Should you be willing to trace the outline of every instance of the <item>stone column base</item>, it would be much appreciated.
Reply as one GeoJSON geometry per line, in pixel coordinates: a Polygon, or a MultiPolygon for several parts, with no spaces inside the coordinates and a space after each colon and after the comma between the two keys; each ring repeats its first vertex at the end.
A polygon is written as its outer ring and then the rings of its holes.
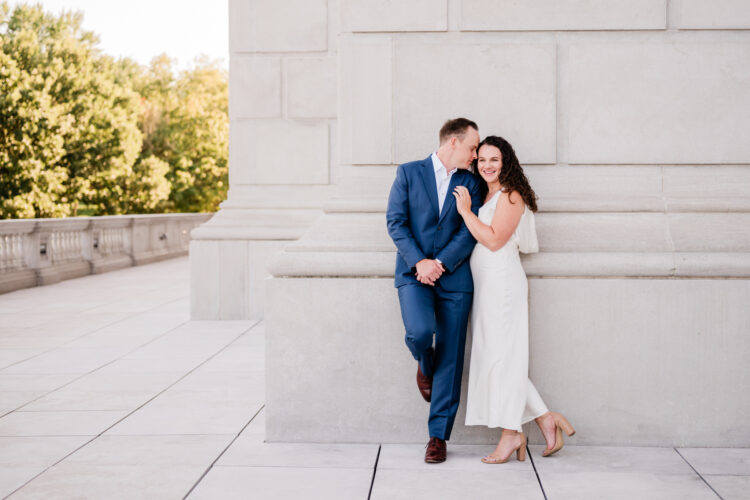
{"type": "MultiPolygon", "coordinates": [[[[579,432],[565,442],[598,445],[697,446],[727,447],[750,446],[750,428],[745,417],[750,411],[750,401],[738,374],[744,373],[750,340],[746,333],[750,322],[750,279],[641,279],[530,278],[530,377],[550,409],[564,413],[579,432]]],[[[421,398],[415,384],[416,365],[404,343],[404,331],[392,278],[275,277],[266,282],[267,381],[266,436],[270,442],[426,442],[428,406],[421,398]]],[[[466,387],[470,364],[471,334],[467,340],[462,399],[451,442],[492,444],[498,440],[501,430],[464,426],[466,387]]],[[[533,443],[544,443],[533,422],[527,427],[533,443]]]]}

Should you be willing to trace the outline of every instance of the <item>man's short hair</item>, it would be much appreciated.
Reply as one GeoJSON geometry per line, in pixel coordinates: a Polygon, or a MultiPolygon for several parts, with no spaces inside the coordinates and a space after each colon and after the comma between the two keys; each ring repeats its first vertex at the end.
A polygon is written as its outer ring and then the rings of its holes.
{"type": "Polygon", "coordinates": [[[470,127],[478,131],[478,127],[476,123],[466,118],[457,118],[446,121],[445,123],[441,128],[439,134],[439,141],[441,145],[452,136],[456,136],[459,140],[463,141],[467,130],[470,127]]]}

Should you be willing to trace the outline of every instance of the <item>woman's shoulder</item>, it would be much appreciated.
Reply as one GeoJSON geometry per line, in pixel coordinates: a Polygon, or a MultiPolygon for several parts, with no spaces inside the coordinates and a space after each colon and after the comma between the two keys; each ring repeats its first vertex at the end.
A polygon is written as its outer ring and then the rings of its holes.
{"type": "Polygon", "coordinates": [[[500,198],[499,203],[504,203],[522,209],[526,207],[525,201],[521,195],[517,190],[504,190],[499,191],[502,193],[500,198]]]}

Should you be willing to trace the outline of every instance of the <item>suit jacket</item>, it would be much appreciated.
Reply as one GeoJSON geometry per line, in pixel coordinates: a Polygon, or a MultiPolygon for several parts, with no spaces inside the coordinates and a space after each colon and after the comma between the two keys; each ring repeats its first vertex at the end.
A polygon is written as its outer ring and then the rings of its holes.
{"type": "Polygon", "coordinates": [[[398,167],[396,177],[390,192],[386,216],[388,231],[398,250],[396,259],[395,280],[396,287],[420,282],[415,277],[416,263],[425,258],[440,259],[446,270],[435,284],[448,291],[473,292],[473,284],[468,259],[475,245],[475,241],[455,207],[455,199],[452,193],[456,185],[463,185],[470,191],[472,202],[472,211],[476,214],[481,204],[478,181],[470,171],[459,169],[453,173],[442,211],[438,213],[438,199],[435,176],[431,156],[423,160],[403,164],[398,167]]]}

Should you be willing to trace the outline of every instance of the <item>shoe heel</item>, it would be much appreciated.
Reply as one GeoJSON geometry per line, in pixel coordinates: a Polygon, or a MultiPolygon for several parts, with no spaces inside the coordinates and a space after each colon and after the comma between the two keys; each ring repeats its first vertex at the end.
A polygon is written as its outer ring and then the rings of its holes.
{"type": "Polygon", "coordinates": [[[576,432],[572,425],[568,421],[562,414],[555,413],[555,420],[557,425],[562,428],[565,433],[569,436],[573,436],[576,432]]]}
{"type": "Polygon", "coordinates": [[[526,445],[527,441],[523,433],[521,433],[522,442],[516,453],[517,455],[517,460],[520,461],[525,461],[526,455],[526,445]]]}

